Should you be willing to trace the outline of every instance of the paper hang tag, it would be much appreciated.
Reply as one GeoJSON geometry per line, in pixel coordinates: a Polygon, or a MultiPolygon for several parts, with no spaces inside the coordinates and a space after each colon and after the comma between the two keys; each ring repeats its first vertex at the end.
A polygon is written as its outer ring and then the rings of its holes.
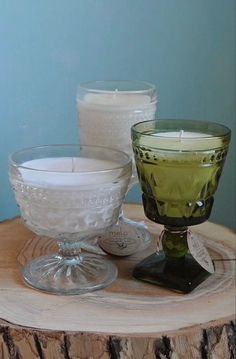
{"type": "Polygon", "coordinates": [[[99,239],[99,244],[102,249],[108,253],[114,255],[121,256],[125,256],[130,255],[138,251],[143,241],[143,232],[131,226],[127,223],[122,222],[121,226],[117,225],[113,226],[112,229],[103,234],[99,239]]]}
{"type": "Polygon", "coordinates": [[[211,274],[215,272],[214,265],[210,256],[201,239],[195,234],[194,233],[194,237],[190,232],[188,232],[187,241],[189,250],[194,259],[199,263],[201,267],[202,267],[211,274]]]}
{"type": "Polygon", "coordinates": [[[165,233],[165,230],[163,230],[158,238],[157,243],[156,253],[159,254],[163,249],[162,241],[164,233],[165,233]]]}

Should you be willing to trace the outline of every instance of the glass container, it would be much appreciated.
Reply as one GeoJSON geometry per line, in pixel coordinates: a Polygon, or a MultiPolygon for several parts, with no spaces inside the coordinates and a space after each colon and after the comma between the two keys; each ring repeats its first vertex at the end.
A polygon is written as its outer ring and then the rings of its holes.
{"type": "MultiPolygon", "coordinates": [[[[101,146],[107,146],[119,149],[133,156],[130,134],[130,129],[132,125],[140,121],[155,119],[157,100],[156,89],[154,85],[140,81],[95,81],[86,83],[80,85],[77,102],[78,106],[79,120],[79,130],[80,142],[89,145],[93,144],[101,146]]],[[[118,255],[128,255],[147,246],[150,242],[151,238],[146,226],[140,223],[125,218],[121,212],[119,220],[111,230],[107,231],[100,237],[99,242],[100,246],[108,253],[118,255]]],[[[135,166],[134,164],[132,177],[129,188],[138,182],[135,166]]],[[[99,252],[98,248],[94,250],[99,252]]]]}
{"type": "Polygon", "coordinates": [[[230,130],[226,127],[217,123],[189,120],[174,120],[159,120],[141,122],[134,125],[131,130],[132,134],[133,147],[139,180],[143,192],[142,196],[145,215],[151,220],[165,226],[160,238],[160,248],[153,254],[138,264],[134,270],[134,276],[139,279],[171,288],[178,291],[187,293],[192,290],[214,271],[212,262],[201,240],[191,233],[188,227],[202,223],[209,218],[212,208],[215,194],[223,168],[227,153],[230,140],[230,130]]]}
{"type": "Polygon", "coordinates": [[[97,255],[82,253],[81,249],[90,237],[99,233],[112,226],[116,222],[120,212],[120,208],[131,176],[132,162],[128,155],[120,151],[98,146],[68,145],[48,145],[21,150],[11,155],[9,173],[11,182],[24,224],[36,234],[49,237],[57,241],[59,249],[58,253],[37,258],[28,263],[23,269],[23,276],[26,283],[31,286],[42,291],[56,294],[71,295],[93,291],[105,287],[114,281],[117,275],[117,269],[112,263],[97,255]]]}

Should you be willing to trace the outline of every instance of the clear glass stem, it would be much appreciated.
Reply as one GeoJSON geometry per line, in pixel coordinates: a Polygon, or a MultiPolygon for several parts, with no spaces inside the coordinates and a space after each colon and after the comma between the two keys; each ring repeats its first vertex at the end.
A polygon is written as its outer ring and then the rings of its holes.
{"type": "Polygon", "coordinates": [[[81,247],[82,245],[80,241],[73,242],[69,241],[62,241],[58,242],[58,244],[59,247],[58,254],[62,256],[63,257],[75,257],[73,256],[80,257],[81,255],[81,247]]]}

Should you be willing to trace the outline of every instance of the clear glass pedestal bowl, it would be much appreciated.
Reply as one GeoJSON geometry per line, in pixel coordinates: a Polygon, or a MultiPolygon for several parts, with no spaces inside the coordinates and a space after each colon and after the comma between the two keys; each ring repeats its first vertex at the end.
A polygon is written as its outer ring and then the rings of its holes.
{"type": "MultiPolygon", "coordinates": [[[[79,132],[80,142],[89,145],[93,144],[101,146],[106,146],[119,149],[127,153],[133,157],[130,129],[133,124],[141,121],[154,119],[156,114],[157,100],[156,87],[152,84],[141,81],[94,81],[79,85],[77,101],[79,120],[79,132]]],[[[121,211],[119,219],[115,226],[110,230],[106,231],[99,237],[98,242],[103,249],[108,253],[121,256],[124,255],[129,255],[148,246],[151,241],[151,237],[146,225],[126,218],[121,211]]],[[[91,237],[88,249],[95,252],[102,253],[100,248],[96,245],[97,239],[91,237]]],[[[133,160],[133,168],[132,179],[129,185],[129,190],[133,186],[138,183],[136,168],[133,160]]]]}
{"type": "Polygon", "coordinates": [[[130,180],[132,166],[130,156],[120,151],[108,148],[95,146],[65,145],[50,145],[21,150],[11,155],[9,162],[9,176],[21,214],[24,224],[36,234],[49,237],[57,241],[59,250],[56,254],[37,258],[28,263],[23,269],[23,278],[28,285],[44,292],[63,295],[74,295],[93,291],[107,286],[115,280],[117,275],[117,269],[111,262],[99,256],[82,252],[81,249],[89,238],[98,234],[111,226],[116,222],[120,212],[120,208],[130,180]]]}

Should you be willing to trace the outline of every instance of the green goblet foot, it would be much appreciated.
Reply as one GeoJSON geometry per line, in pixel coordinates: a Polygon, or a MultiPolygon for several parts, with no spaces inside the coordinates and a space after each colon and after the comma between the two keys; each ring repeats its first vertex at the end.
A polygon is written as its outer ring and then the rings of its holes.
{"type": "Polygon", "coordinates": [[[135,278],[154,284],[170,288],[179,292],[189,293],[211,274],[199,264],[188,251],[187,237],[189,232],[186,228],[173,228],[175,229],[167,228],[162,232],[161,237],[162,245],[164,250],[159,251],[146,258],[135,267],[133,274],[135,278]]]}

